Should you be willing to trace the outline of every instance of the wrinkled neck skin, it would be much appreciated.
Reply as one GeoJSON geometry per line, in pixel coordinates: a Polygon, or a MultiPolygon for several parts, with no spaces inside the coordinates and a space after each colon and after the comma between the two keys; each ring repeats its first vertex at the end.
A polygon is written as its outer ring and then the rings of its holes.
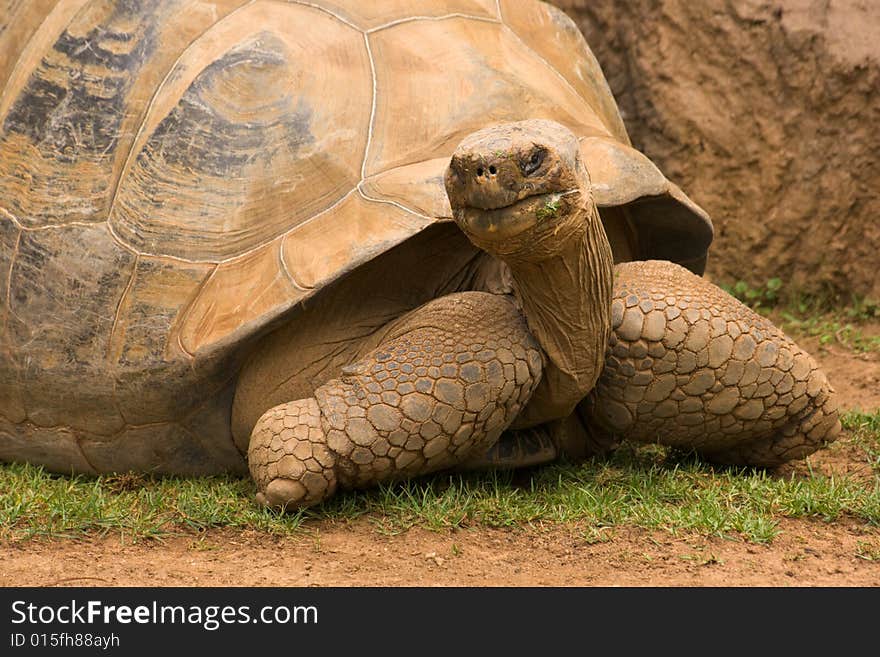
{"type": "Polygon", "coordinates": [[[578,206],[572,208],[571,221],[564,222],[569,228],[530,246],[531,253],[540,252],[543,257],[520,258],[514,252],[503,257],[510,268],[514,283],[514,292],[523,309],[530,330],[546,355],[543,377],[530,401],[515,423],[513,428],[521,428],[567,417],[578,403],[592,390],[603,368],[606,349],[610,334],[610,307],[612,291],[613,261],[611,249],[592,196],[588,192],[580,195],[578,206]],[[553,240],[552,248],[544,243],[553,240]]]}

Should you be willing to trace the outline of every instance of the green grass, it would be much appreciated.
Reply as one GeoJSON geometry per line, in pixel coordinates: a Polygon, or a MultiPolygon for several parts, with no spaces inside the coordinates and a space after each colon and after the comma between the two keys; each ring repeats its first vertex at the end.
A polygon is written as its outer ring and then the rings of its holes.
{"type": "Polygon", "coordinates": [[[880,476],[880,409],[873,413],[849,412],[843,415],[841,419],[843,427],[851,433],[851,440],[864,454],[873,471],[880,476]]]}
{"type": "Polygon", "coordinates": [[[70,537],[111,532],[131,541],[166,537],[220,527],[254,530],[271,534],[293,534],[317,520],[346,521],[366,516],[381,533],[397,533],[413,526],[437,529],[476,527],[518,527],[556,523],[576,523],[587,542],[608,540],[615,527],[628,526],[738,538],[757,543],[770,542],[778,532],[780,518],[814,518],[826,521],[847,517],[880,526],[880,415],[851,414],[844,420],[878,475],[872,485],[847,477],[806,476],[775,477],[759,469],[716,469],[687,454],[650,446],[641,448],[623,447],[610,458],[578,464],[559,464],[527,472],[441,475],[384,486],[368,491],[342,493],[319,508],[286,515],[263,510],[253,503],[254,487],[245,479],[220,477],[196,479],[128,477],[60,477],[28,465],[0,466],[0,540],[19,541],[37,536],[70,537]]]}
{"type": "Polygon", "coordinates": [[[880,335],[865,335],[858,325],[850,322],[842,323],[833,317],[823,316],[802,318],[784,310],[781,314],[781,328],[792,336],[801,336],[818,337],[821,345],[837,343],[853,351],[863,353],[880,351],[880,335]]]}
{"type": "Polygon", "coordinates": [[[847,321],[862,322],[880,318],[880,301],[852,295],[846,298],[830,293],[806,293],[791,286],[778,278],[772,278],[759,285],[753,285],[746,281],[739,280],[732,284],[723,282],[718,285],[733,296],[754,309],[782,309],[801,316],[813,316],[834,314],[845,317],[847,321]]]}

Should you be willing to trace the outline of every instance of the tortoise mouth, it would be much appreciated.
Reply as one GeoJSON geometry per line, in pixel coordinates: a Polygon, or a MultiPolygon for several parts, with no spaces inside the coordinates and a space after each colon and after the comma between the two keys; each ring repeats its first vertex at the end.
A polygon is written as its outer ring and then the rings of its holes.
{"type": "Polygon", "coordinates": [[[535,226],[554,223],[566,213],[565,197],[578,193],[579,189],[533,194],[506,206],[488,209],[465,206],[455,209],[455,219],[465,232],[484,241],[497,241],[518,235],[535,226]]]}

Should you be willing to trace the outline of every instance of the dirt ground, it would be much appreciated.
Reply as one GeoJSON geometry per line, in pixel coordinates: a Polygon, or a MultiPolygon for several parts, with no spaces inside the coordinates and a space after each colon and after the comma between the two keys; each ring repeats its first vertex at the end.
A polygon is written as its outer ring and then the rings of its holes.
{"type": "Polygon", "coordinates": [[[588,544],[577,525],[515,530],[481,529],[441,533],[416,528],[395,536],[380,535],[367,520],[342,525],[320,524],[304,536],[291,539],[267,539],[254,532],[211,531],[202,538],[177,538],[165,542],[121,545],[118,538],[24,543],[0,551],[0,584],[55,586],[633,586],[880,586],[880,562],[858,558],[859,545],[869,543],[880,548],[880,531],[845,522],[829,525],[818,522],[783,521],[781,534],[769,547],[733,541],[618,528],[609,542],[588,544]]]}
{"type": "MultiPolygon", "coordinates": [[[[865,412],[872,412],[880,407],[880,356],[877,352],[859,353],[848,349],[836,343],[821,346],[818,338],[798,338],[796,342],[816,359],[825,372],[838,395],[844,408],[852,410],[859,409],[865,412]]],[[[880,335],[880,322],[873,322],[858,327],[866,337],[880,335]]]]}
{"type": "MultiPolygon", "coordinates": [[[[321,522],[310,525],[302,535],[290,538],[268,538],[254,531],[213,530],[199,536],[180,537],[158,542],[123,543],[117,536],[79,540],[37,540],[0,547],[0,586],[603,586],[880,586],[880,529],[849,520],[828,523],[808,520],[782,520],[780,535],[769,545],[748,544],[741,541],[622,528],[611,529],[606,542],[588,542],[584,526],[574,524],[502,529],[473,529],[437,532],[417,528],[392,536],[381,534],[367,518],[348,523],[321,522]]],[[[848,408],[880,409],[880,353],[856,354],[838,346],[820,348],[816,340],[800,342],[818,358],[848,408]]],[[[849,449],[837,450],[811,458],[813,470],[869,477],[876,476],[849,449]]],[[[879,325],[865,328],[868,334],[880,334],[879,325]]]]}

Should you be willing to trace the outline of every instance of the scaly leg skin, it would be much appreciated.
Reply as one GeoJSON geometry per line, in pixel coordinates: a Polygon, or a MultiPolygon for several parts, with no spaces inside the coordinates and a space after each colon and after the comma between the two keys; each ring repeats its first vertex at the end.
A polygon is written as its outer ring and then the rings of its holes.
{"type": "Polygon", "coordinates": [[[318,388],[314,398],[297,400],[271,408],[259,420],[252,431],[248,456],[250,471],[258,487],[258,502],[290,510],[319,503],[341,488],[359,488],[391,479],[415,476],[456,466],[488,450],[525,405],[541,377],[542,356],[512,298],[473,291],[439,298],[407,314],[390,329],[383,343],[358,363],[343,370],[343,376],[318,388]]]}
{"type": "Polygon", "coordinates": [[[631,262],[616,266],[612,312],[613,332],[603,374],[590,400],[595,423],[622,438],[697,449],[710,460],[721,463],[772,467],[810,454],[836,438],[841,428],[834,391],[812,358],[771,323],[708,282],[675,264],[662,261],[631,262]]]}

